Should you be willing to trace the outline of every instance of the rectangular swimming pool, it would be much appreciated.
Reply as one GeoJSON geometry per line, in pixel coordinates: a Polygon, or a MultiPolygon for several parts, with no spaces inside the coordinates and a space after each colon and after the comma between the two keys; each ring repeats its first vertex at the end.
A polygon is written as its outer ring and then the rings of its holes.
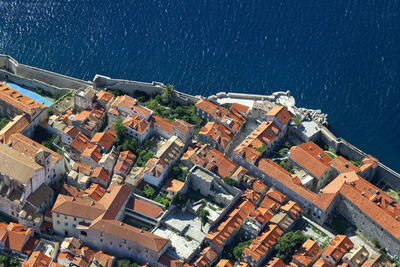
{"type": "Polygon", "coordinates": [[[7,85],[25,95],[46,106],[50,106],[54,101],[51,101],[34,92],[27,89],[23,88],[16,84],[12,83],[6,83],[7,85]]]}

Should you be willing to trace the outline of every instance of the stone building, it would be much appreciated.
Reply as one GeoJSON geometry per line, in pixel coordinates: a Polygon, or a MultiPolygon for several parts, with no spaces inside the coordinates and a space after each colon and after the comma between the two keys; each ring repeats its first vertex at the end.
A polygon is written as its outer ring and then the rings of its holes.
{"type": "Polygon", "coordinates": [[[77,91],[74,95],[74,110],[79,112],[80,111],[87,109],[92,109],[93,107],[93,103],[96,96],[96,93],[94,89],[90,87],[85,88],[87,89],[81,89],[77,91]]]}

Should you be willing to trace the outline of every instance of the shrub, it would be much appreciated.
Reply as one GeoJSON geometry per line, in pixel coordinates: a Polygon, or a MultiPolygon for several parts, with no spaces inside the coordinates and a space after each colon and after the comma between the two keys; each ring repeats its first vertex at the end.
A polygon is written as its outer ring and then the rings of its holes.
{"type": "Polygon", "coordinates": [[[234,186],[235,182],[234,180],[229,177],[225,177],[223,180],[223,182],[231,186],[234,186]]]}
{"type": "Polygon", "coordinates": [[[145,196],[149,198],[153,198],[154,194],[155,196],[156,191],[153,187],[149,185],[145,185],[143,189],[143,192],[145,196]]]}
{"type": "Polygon", "coordinates": [[[307,240],[307,236],[302,232],[298,230],[298,231],[293,232],[289,232],[284,235],[280,237],[275,248],[277,252],[276,256],[281,259],[287,264],[290,262],[292,256],[297,249],[307,240]]]}
{"type": "Polygon", "coordinates": [[[233,251],[233,255],[236,260],[239,260],[241,258],[243,250],[248,246],[251,244],[252,240],[248,240],[239,243],[234,247],[233,251]]]}

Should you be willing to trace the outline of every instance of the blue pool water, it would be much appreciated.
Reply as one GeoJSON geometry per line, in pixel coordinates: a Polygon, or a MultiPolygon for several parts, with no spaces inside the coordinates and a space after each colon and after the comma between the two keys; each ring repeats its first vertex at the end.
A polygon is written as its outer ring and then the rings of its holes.
{"type": "Polygon", "coordinates": [[[96,73],[118,78],[145,81],[157,81],[174,84],[177,89],[188,93],[208,95],[221,91],[267,94],[277,90],[290,90],[297,100],[297,105],[319,109],[328,114],[332,131],[399,172],[400,169],[400,0],[370,0],[366,1],[346,0],[324,1],[268,0],[86,0],[39,1],[9,0],[0,2],[0,53],[9,54],[20,62],[90,81],[96,73]]]}
{"type": "Polygon", "coordinates": [[[29,97],[46,106],[50,106],[53,102],[42,97],[34,92],[24,88],[16,84],[10,83],[6,83],[7,85],[16,90],[29,97]]]}

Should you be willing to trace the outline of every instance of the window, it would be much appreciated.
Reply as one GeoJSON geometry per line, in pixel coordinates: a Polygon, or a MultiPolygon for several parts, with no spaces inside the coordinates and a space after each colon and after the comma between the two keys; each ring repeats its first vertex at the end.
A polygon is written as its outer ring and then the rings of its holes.
{"type": "Polygon", "coordinates": [[[69,223],[65,222],[65,226],[68,226],[68,224],[69,223]]]}
{"type": "Polygon", "coordinates": [[[60,216],[57,212],[57,217],[61,217],[60,216]]]}
{"type": "Polygon", "coordinates": [[[76,228],[76,225],[74,224],[71,226],[74,228],[76,228]]]}
{"type": "Polygon", "coordinates": [[[60,221],[57,221],[57,224],[60,224],[60,221]]]}
{"type": "Polygon", "coordinates": [[[76,219],[78,218],[74,217],[74,221],[78,220],[76,219]]]}
{"type": "Polygon", "coordinates": [[[112,245],[112,242],[110,242],[110,245],[112,245]]]}
{"type": "MultiPolygon", "coordinates": [[[[87,236],[87,233],[85,231],[81,231],[81,235],[83,236],[87,236]]],[[[102,240],[102,239],[101,238],[101,240],[102,240]]]]}
{"type": "Polygon", "coordinates": [[[103,242],[103,240],[104,239],[100,238],[100,242],[103,242]]]}

